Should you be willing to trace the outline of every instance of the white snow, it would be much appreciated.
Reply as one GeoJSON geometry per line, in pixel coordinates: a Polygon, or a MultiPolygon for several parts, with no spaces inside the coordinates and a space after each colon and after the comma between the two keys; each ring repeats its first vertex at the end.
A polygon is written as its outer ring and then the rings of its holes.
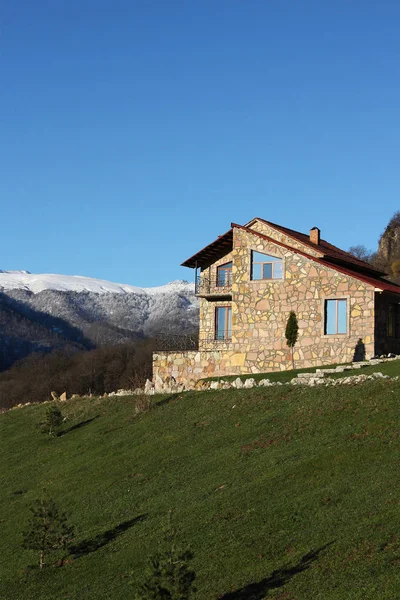
{"type": "Polygon", "coordinates": [[[5,291],[15,289],[22,289],[36,294],[46,290],[64,291],[85,292],[90,292],[100,294],[146,294],[153,295],[169,293],[184,292],[189,293],[194,291],[194,284],[179,280],[158,287],[142,288],[126,284],[115,283],[104,280],[80,276],[75,276],[52,274],[33,274],[26,271],[0,271],[0,291],[5,291]]]}
{"type": "Polygon", "coordinates": [[[146,288],[141,288],[142,291],[146,293],[151,295],[167,293],[173,292],[176,293],[187,293],[194,290],[194,284],[183,280],[175,280],[165,285],[161,286],[146,288]]]}
{"type": "Polygon", "coordinates": [[[6,271],[0,270],[0,273],[17,274],[30,274],[30,272],[25,270],[12,270],[6,271]]]}

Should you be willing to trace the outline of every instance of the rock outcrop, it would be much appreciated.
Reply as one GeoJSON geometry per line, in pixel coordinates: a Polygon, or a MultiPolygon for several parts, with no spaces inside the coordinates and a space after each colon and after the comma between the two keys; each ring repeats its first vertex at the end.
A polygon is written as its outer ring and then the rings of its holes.
{"type": "Polygon", "coordinates": [[[385,230],[379,239],[378,250],[373,262],[379,268],[387,272],[390,277],[393,281],[400,282],[400,210],[393,215],[385,230]]]}

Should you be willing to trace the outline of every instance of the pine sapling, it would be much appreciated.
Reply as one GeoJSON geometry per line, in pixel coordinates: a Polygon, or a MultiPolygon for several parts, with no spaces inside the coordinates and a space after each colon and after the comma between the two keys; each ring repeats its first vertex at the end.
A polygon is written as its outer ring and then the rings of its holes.
{"type": "Polygon", "coordinates": [[[51,437],[53,437],[57,434],[59,430],[62,425],[64,418],[60,409],[58,406],[50,406],[46,412],[45,421],[41,425],[42,432],[47,434],[51,437]]]}
{"type": "Polygon", "coordinates": [[[290,311],[286,326],[285,333],[286,340],[287,342],[287,346],[291,348],[291,352],[292,368],[295,369],[294,358],[294,347],[298,339],[298,323],[296,315],[294,311],[290,311]]]}
{"type": "Polygon", "coordinates": [[[41,569],[45,566],[48,555],[62,549],[65,550],[73,539],[74,535],[74,529],[72,525],[68,524],[67,518],[64,512],[60,511],[53,499],[44,499],[42,498],[34,503],[30,508],[32,514],[28,524],[28,529],[24,532],[22,545],[24,549],[28,549],[37,553],[39,561],[39,568],[41,569]]]}
{"type": "Polygon", "coordinates": [[[164,530],[164,541],[165,550],[161,553],[157,554],[152,558],[146,571],[147,577],[145,581],[138,590],[135,596],[135,600],[189,600],[193,593],[196,591],[194,587],[195,573],[189,566],[194,557],[193,553],[187,548],[180,547],[177,541],[177,535],[172,526],[170,511],[167,526],[164,530]]]}

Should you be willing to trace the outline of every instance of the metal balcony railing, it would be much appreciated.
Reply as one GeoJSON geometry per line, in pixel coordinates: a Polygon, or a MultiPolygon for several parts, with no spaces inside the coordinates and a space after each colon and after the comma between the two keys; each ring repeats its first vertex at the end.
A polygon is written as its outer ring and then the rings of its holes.
{"type": "Polygon", "coordinates": [[[226,336],[222,338],[222,335],[201,337],[201,340],[197,334],[189,335],[177,335],[165,333],[158,333],[155,337],[155,352],[181,352],[197,350],[203,348],[206,350],[216,350],[224,343],[230,343],[231,341],[230,332],[227,332],[226,336]]]}
{"type": "Polygon", "coordinates": [[[180,334],[158,333],[155,337],[155,350],[163,352],[198,350],[199,344],[199,338],[198,334],[186,334],[188,335],[180,334]]]}
{"type": "Polygon", "coordinates": [[[232,290],[232,272],[224,272],[223,276],[219,275],[214,279],[210,279],[205,277],[201,275],[196,277],[195,286],[195,294],[199,296],[219,296],[230,295],[232,290]]]}

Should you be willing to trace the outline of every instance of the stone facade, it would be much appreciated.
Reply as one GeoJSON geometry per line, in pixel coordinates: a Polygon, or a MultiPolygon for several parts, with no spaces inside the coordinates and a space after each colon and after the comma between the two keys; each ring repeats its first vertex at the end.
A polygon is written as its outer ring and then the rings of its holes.
{"type": "Polygon", "coordinates": [[[302,244],[300,241],[296,240],[280,231],[275,229],[267,224],[261,220],[255,219],[250,225],[251,229],[269,237],[281,243],[304,252],[315,257],[319,257],[323,254],[317,248],[315,249],[307,245],[302,244]]]}
{"type": "Polygon", "coordinates": [[[285,328],[291,309],[296,313],[299,326],[299,336],[294,351],[294,359],[297,368],[351,361],[358,358],[372,357],[375,353],[375,342],[376,332],[375,313],[378,306],[381,317],[381,338],[385,337],[387,306],[386,295],[376,302],[375,286],[313,260],[321,256],[322,252],[278,232],[261,221],[255,220],[248,226],[262,236],[240,227],[233,227],[233,249],[201,272],[201,277],[216,282],[216,267],[232,260],[232,286],[225,298],[215,296],[201,297],[200,311],[199,352],[187,352],[176,354],[154,355],[154,372],[161,376],[171,375],[178,381],[213,376],[266,372],[291,369],[290,351],[286,345],[285,328]],[[259,252],[277,257],[283,261],[283,279],[251,280],[251,251],[259,252]],[[325,301],[345,298],[347,310],[347,334],[328,335],[324,333],[325,301]],[[232,336],[230,341],[215,341],[215,309],[219,306],[232,306],[232,336]],[[268,236],[272,241],[261,237],[268,236]]]}

